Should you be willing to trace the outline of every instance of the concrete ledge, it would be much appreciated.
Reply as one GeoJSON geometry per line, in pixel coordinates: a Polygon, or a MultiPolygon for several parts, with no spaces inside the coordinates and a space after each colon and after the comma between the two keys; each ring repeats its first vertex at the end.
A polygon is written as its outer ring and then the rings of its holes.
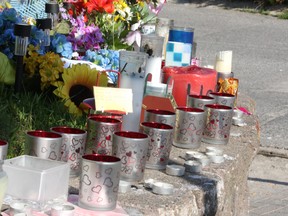
{"type": "MultiPolygon", "coordinates": [[[[232,126],[230,139],[228,145],[216,145],[224,150],[225,160],[222,164],[212,164],[203,168],[201,174],[186,173],[181,177],[169,176],[164,171],[160,171],[148,169],[145,170],[144,180],[152,179],[174,185],[174,195],[157,195],[144,188],[143,182],[136,185],[130,192],[123,194],[119,194],[118,200],[121,207],[130,215],[150,215],[189,216],[211,215],[226,216],[227,215],[248,216],[248,197],[249,199],[247,180],[250,166],[259,149],[260,143],[260,129],[257,116],[251,115],[244,115],[244,120],[247,125],[242,127],[232,126]]],[[[184,157],[187,150],[173,147],[170,156],[171,163],[183,165],[184,161],[184,157]]],[[[238,104],[245,106],[252,112],[254,107],[251,99],[242,97],[238,104]]],[[[201,147],[193,151],[205,152],[205,146],[212,146],[207,144],[202,143],[201,147]]]]}

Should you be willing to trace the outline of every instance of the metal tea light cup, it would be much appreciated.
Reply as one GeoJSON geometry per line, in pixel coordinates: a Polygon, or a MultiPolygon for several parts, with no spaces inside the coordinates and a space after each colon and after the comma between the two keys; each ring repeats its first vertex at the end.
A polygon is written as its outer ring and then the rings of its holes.
{"type": "Polygon", "coordinates": [[[167,165],[169,161],[169,157],[172,146],[173,132],[173,127],[169,125],[155,122],[142,122],[141,124],[140,131],[148,135],[149,139],[149,144],[148,151],[147,155],[146,168],[156,169],[163,170],[161,169],[166,169],[166,165],[167,165]]]}
{"type": "Polygon", "coordinates": [[[59,160],[61,159],[61,155],[62,137],[60,134],[52,132],[40,130],[33,130],[35,131],[30,131],[26,132],[25,150],[26,154],[33,156],[39,157],[39,158],[55,160],[59,160]]]}
{"type": "Polygon", "coordinates": [[[211,144],[227,144],[229,140],[230,132],[231,124],[232,126],[233,109],[232,107],[216,104],[210,104],[205,106],[205,111],[207,115],[204,132],[202,140],[203,142],[211,144]]]}
{"type": "Polygon", "coordinates": [[[117,157],[121,158],[121,180],[132,182],[137,182],[142,180],[144,175],[145,168],[147,157],[148,147],[148,143],[149,139],[147,135],[143,133],[131,131],[120,131],[113,134],[113,155],[117,157]]]}
{"type": "Polygon", "coordinates": [[[187,149],[200,147],[205,123],[206,116],[204,110],[197,108],[182,107],[178,107],[176,110],[176,120],[173,139],[173,145],[180,148],[187,148],[187,149]]]}
{"type": "Polygon", "coordinates": [[[80,173],[80,163],[81,159],[84,154],[85,147],[87,135],[86,131],[81,129],[63,126],[55,126],[57,127],[52,127],[50,130],[61,135],[62,135],[61,156],[61,161],[68,162],[70,165],[70,176],[78,176],[80,173]]]}
{"type": "Polygon", "coordinates": [[[214,104],[216,101],[216,99],[210,96],[202,95],[189,95],[188,98],[187,103],[187,107],[193,107],[197,108],[204,109],[204,106],[207,104],[214,104]]]}
{"type": "Polygon", "coordinates": [[[88,125],[87,123],[88,129],[87,141],[86,145],[85,154],[92,154],[98,153],[96,154],[112,155],[112,149],[113,133],[121,130],[121,128],[122,122],[119,120],[114,118],[110,118],[102,116],[90,116],[88,119],[88,125]]]}
{"type": "Polygon", "coordinates": [[[147,109],[149,110],[145,110],[144,115],[144,122],[156,122],[171,125],[173,128],[175,125],[175,121],[176,117],[175,112],[167,111],[168,110],[152,109],[147,109]]]}
{"type": "Polygon", "coordinates": [[[0,160],[5,160],[7,156],[8,148],[8,142],[4,140],[0,140],[0,160]]]}
{"type": "Polygon", "coordinates": [[[97,211],[107,211],[114,210],[116,207],[118,195],[118,191],[120,178],[121,162],[119,158],[113,156],[105,155],[91,154],[89,155],[85,155],[82,157],[81,170],[80,180],[79,197],[78,205],[82,208],[97,211]]]}
{"type": "Polygon", "coordinates": [[[214,103],[218,104],[231,107],[233,108],[235,104],[235,102],[236,96],[232,95],[232,94],[216,92],[212,92],[208,94],[210,96],[214,98],[215,98],[216,102],[214,103]]]}

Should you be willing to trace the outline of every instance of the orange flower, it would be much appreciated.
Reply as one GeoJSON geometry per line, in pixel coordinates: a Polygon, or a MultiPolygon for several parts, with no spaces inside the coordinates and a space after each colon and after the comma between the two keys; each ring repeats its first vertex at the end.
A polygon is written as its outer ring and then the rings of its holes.
{"type": "Polygon", "coordinates": [[[103,12],[110,13],[110,14],[114,12],[114,7],[113,0],[89,0],[86,4],[87,9],[88,13],[90,13],[94,10],[98,11],[99,12],[103,12]]]}

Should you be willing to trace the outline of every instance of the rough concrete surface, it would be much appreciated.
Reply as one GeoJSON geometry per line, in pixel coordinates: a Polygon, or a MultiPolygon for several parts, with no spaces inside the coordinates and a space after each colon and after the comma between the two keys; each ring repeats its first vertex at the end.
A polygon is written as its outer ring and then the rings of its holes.
{"type": "MultiPolygon", "coordinates": [[[[205,153],[206,146],[214,146],[223,150],[225,161],[219,164],[212,163],[202,168],[202,172],[198,174],[186,172],[184,176],[178,177],[168,175],[163,171],[149,169],[145,169],[145,173],[143,181],[135,184],[133,191],[123,194],[119,194],[118,199],[120,206],[130,215],[153,215],[182,216],[208,216],[212,215],[223,216],[228,216],[233,215],[244,216],[248,215],[249,204],[248,200],[249,194],[247,180],[250,166],[260,147],[259,128],[258,118],[253,115],[244,115],[245,126],[241,127],[236,126],[232,126],[228,145],[215,145],[207,144],[202,142],[200,148],[193,150],[205,153]],[[158,181],[174,185],[174,191],[172,195],[160,195],[154,194],[151,190],[144,188],[143,184],[147,179],[152,179],[158,181]]],[[[170,163],[173,164],[183,165],[186,152],[190,150],[173,147],[170,156],[170,163]]],[[[77,182],[70,183],[74,188],[78,187],[77,182]]]]}

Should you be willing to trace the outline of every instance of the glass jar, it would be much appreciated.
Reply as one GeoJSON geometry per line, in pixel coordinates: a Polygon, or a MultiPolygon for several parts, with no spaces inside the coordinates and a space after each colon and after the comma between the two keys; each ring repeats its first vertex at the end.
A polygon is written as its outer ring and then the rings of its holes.
{"type": "Polygon", "coordinates": [[[8,178],[6,173],[2,168],[3,162],[4,164],[3,160],[0,160],[0,209],[1,209],[5,193],[6,193],[7,186],[8,182],[8,178]]]}

